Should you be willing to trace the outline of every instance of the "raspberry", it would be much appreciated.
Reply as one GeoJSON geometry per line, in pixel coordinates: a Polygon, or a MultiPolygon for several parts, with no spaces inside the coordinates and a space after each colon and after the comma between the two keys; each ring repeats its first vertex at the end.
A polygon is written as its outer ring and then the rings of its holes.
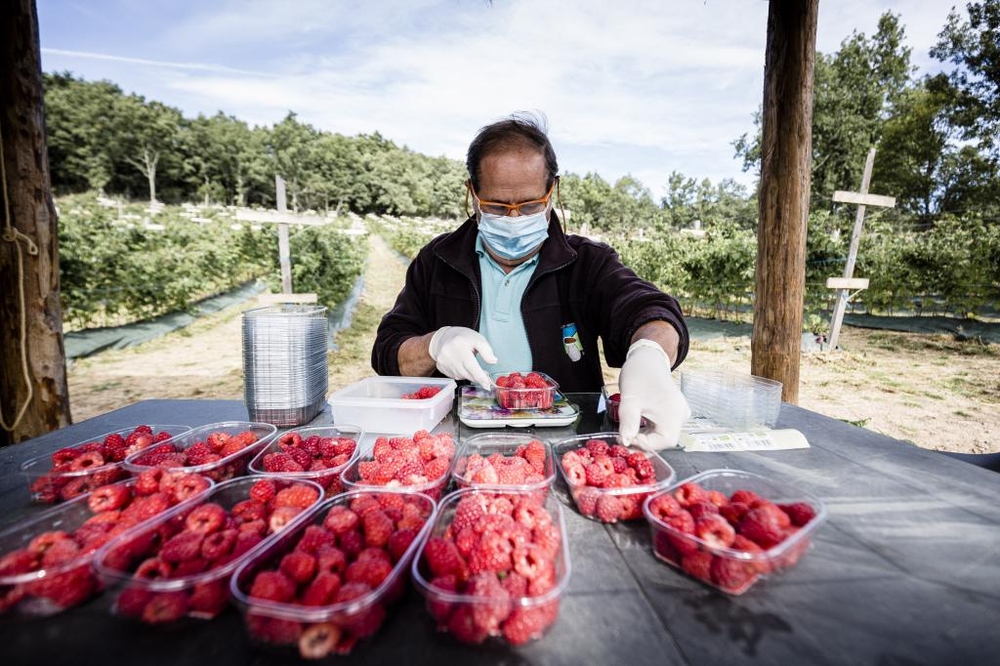
{"type": "Polygon", "coordinates": [[[469,605],[458,606],[451,615],[448,621],[448,630],[456,640],[468,644],[478,644],[483,642],[487,638],[488,634],[487,630],[478,623],[473,616],[472,609],[469,605]]]}
{"type": "Polygon", "coordinates": [[[585,444],[586,449],[593,456],[602,455],[606,455],[609,449],[608,445],[604,440],[598,439],[590,439],[585,444]]]}
{"type": "Polygon", "coordinates": [[[501,627],[504,639],[510,644],[516,646],[522,645],[534,639],[540,638],[546,628],[554,621],[558,608],[557,604],[553,603],[537,607],[516,607],[501,627]],[[548,606],[552,606],[551,610],[548,606]]]}
{"type": "Polygon", "coordinates": [[[394,532],[389,538],[386,547],[394,563],[399,561],[405,555],[406,551],[413,542],[417,535],[417,530],[411,529],[401,529],[394,532]]]}
{"type": "Polygon", "coordinates": [[[301,435],[297,432],[288,432],[279,436],[277,440],[277,444],[280,449],[294,448],[298,448],[302,446],[302,440],[301,435]]]}
{"type": "Polygon", "coordinates": [[[132,587],[126,587],[118,596],[115,602],[114,610],[117,614],[129,617],[140,617],[145,607],[152,597],[154,593],[143,587],[136,586],[132,587]]]}
{"type": "Polygon", "coordinates": [[[738,532],[765,549],[770,548],[783,540],[784,536],[784,531],[774,513],[764,507],[758,507],[749,510],[739,523],[738,532]]]}
{"type": "Polygon", "coordinates": [[[187,517],[185,524],[187,529],[204,534],[209,534],[222,528],[226,520],[227,516],[226,511],[220,505],[212,503],[207,503],[193,509],[187,517]]]}
{"type": "Polygon", "coordinates": [[[126,456],[127,445],[124,438],[120,434],[113,433],[105,438],[102,445],[102,454],[106,460],[118,462],[122,461],[126,456]]]}
{"type": "Polygon", "coordinates": [[[225,608],[229,600],[228,582],[226,578],[219,579],[196,584],[193,588],[188,601],[192,615],[204,619],[210,619],[220,614],[225,608]]]}
{"type": "Polygon", "coordinates": [[[615,495],[607,494],[603,494],[598,498],[596,506],[595,514],[600,521],[607,523],[611,523],[616,522],[621,517],[623,510],[623,506],[621,500],[615,495]]]}
{"type": "Polygon", "coordinates": [[[338,574],[321,572],[315,578],[306,588],[301,596],[301,604],[309,606],[322,606],[330,604],[337,595],[341,586],[341,579],[338,574]]]}
{"type": "Polygon", "coordinates": [[[350,510],[357,514],[360,517],[369,511],[376,510],[381,510],[381,505],[375,497],[371,495],[362,495],[356,497],[351,501],[350,510]]]}
{"type": "Polygon", "coordinates": [[[174,498],[178,503],[191,498],[209,489],[210,485],[209,480],[196,474],[182,473],[178,477],[173,485],[173,494],[174,498]]]}
{"type": "Polygon", "coordinates": [[[725,506],[729,503],[729,501],[725,494],[716,490],[708,491],[708,501],[710,502],[718,508],[725,506]]]}
{"type": "Polygon", "coordinates": [[[258,640],[269,644],[280,645],[295,644],[299,639],[303,630],[302,625],[298,622],[249,613],[246,617],[247,631],[258,640]]]}
{"type": "Polygon", "coordinates": [[[482,537],[470,554],[468,565],[469,571],[475,574],[486,572],[503,572],[511,569],[511,557],[513,553],[513,546],[509,538],[497,530],[490,530],[483,533],[482,537]]]}
{"type": "Polygon", "coordinates": [[[382,560],[373,558],[359,559],[348,566],[344,575],[344,579],[349,583],[363,583],[373,589],[377,588],[382,582],[392,572],[392,566],[389,562],[382,560]]]}
{"type": "Polygon", "coordinates": [[[720,510],[712,503],[708,501],[701,501],[694,503],[687,508],[688,512],[692,515],[696,522],[705,517],[711,515],[718,515],[720,510]]]}
{"type": "Polygon", "coordinates": [[[0,558],[0,577],[14,576],[32,571],[38,568],[39,554],[25,549],[21,549],[9,553],[0,558]]]}
{"type": "Polygon", "coordinates": [[[58,465],[71,462],[72,460],[81,455],[82,452],[75,448],[63,448],[54,452],[51,456],[52,461],[54,465],[58,465]]]}
{"type": "Polygon", "coordinates": [[[232,553],[236,543],[238,535],[238,530],[229,528],[221,530],[205,536],[201,545],[201,553],[203,557],[210,561],[214,562],[224,559],[232,553]]]}
{"type": "Polygon", "coordinates": [[[283,529],[301,513],[301,509],[290,507],[277,507],[270,515],[267,522],[267,528],[269,533],[273,534],[283,529]]]}
{"type": "Polygon", "coordinates": [[[141,617],[143,621],[149,624],[159,624],[171,622],[178,620],[186,615],[188,610],[188,597],[185,592],[180,591],[176,592],[166,592],[154,594],[145,607],[141,617]]]}
{"type": "Polygon", "coordinates": [[[106,462],[100,452],[96,451],[91,451],[82,454],[71,461],[70,468],[73,471],[88,471],[103,466],[106,462]]]}
{"type": "Polygon", "coordinates": [[[249,499],[237,503],[231,508],[230,513],[231,517],[239,523],[242,524],[260,520],[263,521],[267,515],[267,506],[253,499],[249,499]]]}
{"type": "Polygon", "coordinates": [[[682,507],[687,508],[695,503],[708,500],[707,492],[695,483],[684,483],[674,491],[674,497],[682,507]]]}
{"type": "Polygon", "coordinates": [[[302,633],[298,642],[300,655],[307,659],[318,659],[323,658],[333,652],[341,638],[342,631],[340,627],[331,623],[319,623],[306,628],[302,633]]]}
{"type": "Polygon", "coordinates": [[[584,489],[574,494],[574,499],[582,515],[589,517],[595,515],[598,500],[601,496],[601,492],[591,489],[584,489]]]}
{"type": "Polygon", "coordinates": [[[496,575],[492,573],[484,573],[473,576],[469,581],[466,587],[465,593],[473,598],[472,609],[472,615],[475,622],[489,634],[494,634],[498,633],[500,623],[510,614],[510,599],[506,590],[501,584],[496,575]]]}
{"type": "Polygon", "coordinates": [[[71,539],[70,535],[63,531],[56,530],[44,532],[32,538],[28,545],[27,550],[32,553],[40,555],[44,555],[44,553],[58,542],[71,539]]]}
{"type": "Polygon", "coordinates": [[[724,557],[714,557],[711,564],[711,580],[725,591],[738,594],[743,591],[756,580],[756,574],[753,565],[740,560],[724,557]]]}
{"type": "Polygon", "coordinates": [[[88,498],[88,506],[92,512],[97,513],[119,509],[126,505],[131,499],[131,492],[127,486],[123,484],[114,484],[99,488],[92,492],[88,498]]]}
{"type": "Polygon", "coordinates": [[[427,462],[424,466],[422,471],[424,476],[429,480],[435,480],[444,477],[451,465],[450,459],[442,457],[436,457],[427,462]]]}
{"type": "Polygon", "coordinates": [[[149,495],[153,493],[158,492],[160,480],[163,474],[163,470],[157,469],[149,469],[140,473],[133,487],[136,493],[140,495],[149,495]]]}
{"type": "Polygon", "coordinates": [[[347,564],[347,556],[343,551],[335,546],[321,546],[315,553],[317,565],[317,571],[319,575],[326,573],[339,576],[346,570],[347,564]]]}
{"type": "Polygon", "coordinates": [[[368,546],[380,547],[384,547],[387,543],[393,531],[393,522],[383,511],[372,511],[365,514],[362,520],[365,541],[368,546]]]}
{"type": "Polygon", "coordinates": [[[726,548],[731,545],[735,537],[735,530],[722,516],[715,514],[710,514],[703,517],[695,522],[695,535],[712,548],[726,548]]]}
{"type": "Polygon", "coordinates": [[[712,575],[711,571],[714,557],[708,551],[696,551],[684,555],[681,561],[681,565],[683,570],[690,575],[698,579],[711,582],[712,580],[712,575]]]}
{"type": "Polygon", "coordinates": [[[548,563],[548,559],[540,547],[531,543],[520,544],[513,550],[512,559],[514,571],[530,581],[538,577],[541,572],[548,563]]]}
{"type": "Polygon", "coordinates": [[[792,525],[799,527],[806,525],[810,521],[815,518],[816,514],[815,509],[808,503],[801,502],[797,503],[778,505],[780,509],[786,513],[789,517],[792,525]]]}
{"type": "Polygon", "coordinates": [[[452,574],[461,576],[465,568],[464,563],[453,542],[435,536],[430,538],[424,547],[423,556],[434,577],[446,576],[452,574]]]}
{"type": "Polygon", "coordinates": [[[303,532],[296,547],[296,549],[308,554],[314,554],[324,547],[332,547],[336,545],[336,539],[334,534],[323,527],[316,525],[309,525],[303,532]]]}
{"type": "Polygon", "coordinates": [[[364,548],[364,539],[360,531],[356,530],[352,530],[339,534],[337,537],[338,546],[349,559],[357,556],[364,548]]]}
{"type": "Polygon", "coordinates": [[[319,498],[319,493],[314,487],[299,483],[296,483],[289,487],[281,490],[275,495],[274,502],[275,507],[290,507],[300,509],[306,509],[316,502],[319,498]]]}
{"type": "Polygon", "coordinates": [[[200,556],[202,543],[204,536],[201,532],[186,530],[175,535],[165,542],[159,552],[159,556],[163,561],[174,564],[195,558],[200,556]]]}
{"type": "Polygon", "coordinates": [[[552,517],[545,509],[542,504],[531,498],[524,498],[519,501],[512,514],[516,522],[529,529],[533,529],[547,525],[552,523],[552,517]]]}
{"type": "Polygon", "coordinates": [[[49,598],[54,605],[64,609],[77,605],[85,601],[97,591],[96,579],[90,573],[90,569],[88,565],[84,565],[54,576],[46,576],[40,579],[25,584],[25,593],[30,595],[49,598]]]}
{"type": "Polygon", "coordinates": [[[334,534],[338,534],[355,529],[359,521],[358,515],[353,511],[347,507],[342,505],[336,505],[330,508],[324,520],[323,525],[334,534]]]}
{"type": "Polygon", "coordinates": [[[151,580],[155,580],[169,578],[172,573],[172,569],[169,564],[158,557],[153,557],[145,560],[138,566],[133,574],[135,578],[151,580]]]}
{"type": "Polygon", "coordinates": [[[731,503],[719,508],[720,515],[727,519],[734,527],[738,526],[743,517],[744,517],[750,508],[747,504],[740,502],[733,502],[731,503]]]}
{"type": "Polygon", "coordinates": [[[194,557],[177,563],[172,573],[172,578],[180,578],[202,573],[209,568],[209,562],[203,558],[199,557],[194,557]]]}
{"type": "Polygon", "coordinates": [[[303,467],[290,456],[286,453],[280,452],[269,453],[264,456],[263,465],[266,472],[273,473],[296,473],[305,471],[303,467]]]}
{"type": "Polygon", "coordinates": [[[769,501],[761,499],[755,502],[749,507],[752,509],[760,509],[765,511],[772,515],[780,528],[785,529],[792,525],[789,515],[775,504],[769,501]]]}
{"type": "Polygon", "coordinates": [[[538,547],[546,558],[550,559],[555,558],[558,553],[561,542],[561,536],[554,524],[534,529],[532,533],[532,539],[537,547],[538,547]]]}
{"type": "Polygon", "coordinates": [[[279,569],[290,579],[298,584],[303,584],[309,582],[313,577],[316,571],[316,561],[313,556],[301,551],[294,551],[285,555],[280,562],[279,569]]]}
{"type": "Polygon", "coordinates": [[[64,485],[59,489],[59,496],[62,500],[67,501],[88,493],[92,491],[95,485],[92,479],[88,477],[72,478],[64,485]]]}
{"type": "Polygon", "coordinates": [[[263,536],[260,532],[251,530],[239,530],[231,555],[233,559],[245,553],[256,546],[263,541],[263,536]]]}
{"type": "Polygon", "coordinates": [[[69,538],[56,541],[49,547],[44,550],[41,561],[42,568],[54,567],[71,561],[80,555],[80,548],[76,542],[69,538]]]}
{"type": "Polygon", "coordinates": [[[275,571],[262,571],[256,575],[248,595],[252,598],[281,602],[287,602],[293,600],[295,593],[295,584],[281,572],[275,571]]]}
{"type": "Polygon", "coordinates": [[[733,492],[729,499],[730,503],[735,503],[739,502],[749,506],[761,499],[759,495],[751,491],[743,489],[736,490],[738,491],[733,492]]]}
{"type": "Polygon", "coordinates": [[[650,501],[649,508],[651,514],[658,519],[662,521],[669,517],[680,513],[682,509],[674,497],[668,493],[663,493],[655,497],[650,501]]]}

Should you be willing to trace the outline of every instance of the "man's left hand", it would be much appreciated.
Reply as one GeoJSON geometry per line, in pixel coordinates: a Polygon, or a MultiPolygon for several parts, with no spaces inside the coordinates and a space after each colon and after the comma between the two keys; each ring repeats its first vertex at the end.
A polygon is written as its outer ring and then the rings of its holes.
{"type": "Polygon", "coordinates": [[[692,414],[684,396],[671,377],[671,361],[660,345],[652,340],[640,339],[633,343],[629,349],[620,373],[618,384],[621,395],[619,410],[620,434],[625,445],[636,445],[649,450],[656,450],[676,446],[682,425],[692,414]],[[639,434],[640,420],[644,416],[651,424],[650,431],[639,434]]]}

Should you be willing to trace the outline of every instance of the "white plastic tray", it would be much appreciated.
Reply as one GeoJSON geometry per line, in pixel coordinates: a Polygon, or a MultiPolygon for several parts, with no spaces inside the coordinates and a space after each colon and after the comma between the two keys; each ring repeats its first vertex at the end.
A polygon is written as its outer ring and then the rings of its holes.
{"type": "Polygon", "coordinates": [[[456,384],[452,378],[377,376],[367,378],[349,385],[331,394],[328,399],[335,425],[355,425],[370,433],[386,433],[411,435],[418,430],[431,430],[447,415],[454,405],[456,384]],[[426,399],[402,399],[403,395],[413,393],[424,386],[442,387],[438,394],[426,399]]]}
{"type": "Polygon", "coordinates": [[[473,386],[463,386],[460,392],[458,413],[459,421],[471,428],[491,428],[536,426],[541,427],[557,427],[570,425],[575,422],[579,414],[579,407],[567,401],[561,393],[556,393],[553,407],[541,410],[515,409],[506,409],[499,407],[490,392],[473,386]]]}

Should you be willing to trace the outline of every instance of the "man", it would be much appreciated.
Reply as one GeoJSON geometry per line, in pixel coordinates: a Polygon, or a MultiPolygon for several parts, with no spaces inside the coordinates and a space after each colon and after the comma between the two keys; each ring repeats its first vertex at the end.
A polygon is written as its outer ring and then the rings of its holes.
{"type": "Polygon", "coordinates": [[[468,148],[467,198],[471,195],[474,213],[462,226],[427,243],[408,268],[406,282],[394,306],[380,324],[372,355],[372,367],[382,375],[427,376],[436,373],[490,387],[489,373],[537,370],[555,378],[562,391],[598,391],[603,383],[597,340],[602,339],[607,363],[620,368],[620,431],[624,441],[655,449],[676,445],[680,428],[691,412],[669,372],[687,356],[688,333],[678,303],[623,265],[611,247],[579,236],[564,234],[553,208],[558,169],[554,150],[539,122],[527,116],[515,116],[483,128],[468,148]],[[649,432],[638,435],[641,416],[652,424],[649,432]]]}

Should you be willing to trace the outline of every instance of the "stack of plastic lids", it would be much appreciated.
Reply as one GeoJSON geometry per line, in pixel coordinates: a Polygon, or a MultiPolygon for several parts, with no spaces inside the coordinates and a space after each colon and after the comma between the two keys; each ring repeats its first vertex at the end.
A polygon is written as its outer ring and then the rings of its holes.
{"type": "Polygon", "coordinates": [[[328,384],[327,347],[327,309],[321,306],[284,304],[257,308],[243,312],[242,333],[245,397],[250,420],[269,423],[279,426],[293,426],[308,422],[324,407],[328,384]]]}
{"type": "Polygon", "coordinates": [[[781,402],[782,386],[781,382],[750,375],[721,370],[699,370],[684,370],[681,377],[681,389],[687,400],[694,418],[706,419],[718,425],[739,430],[774,426],[778,418],[781,402]]]}

